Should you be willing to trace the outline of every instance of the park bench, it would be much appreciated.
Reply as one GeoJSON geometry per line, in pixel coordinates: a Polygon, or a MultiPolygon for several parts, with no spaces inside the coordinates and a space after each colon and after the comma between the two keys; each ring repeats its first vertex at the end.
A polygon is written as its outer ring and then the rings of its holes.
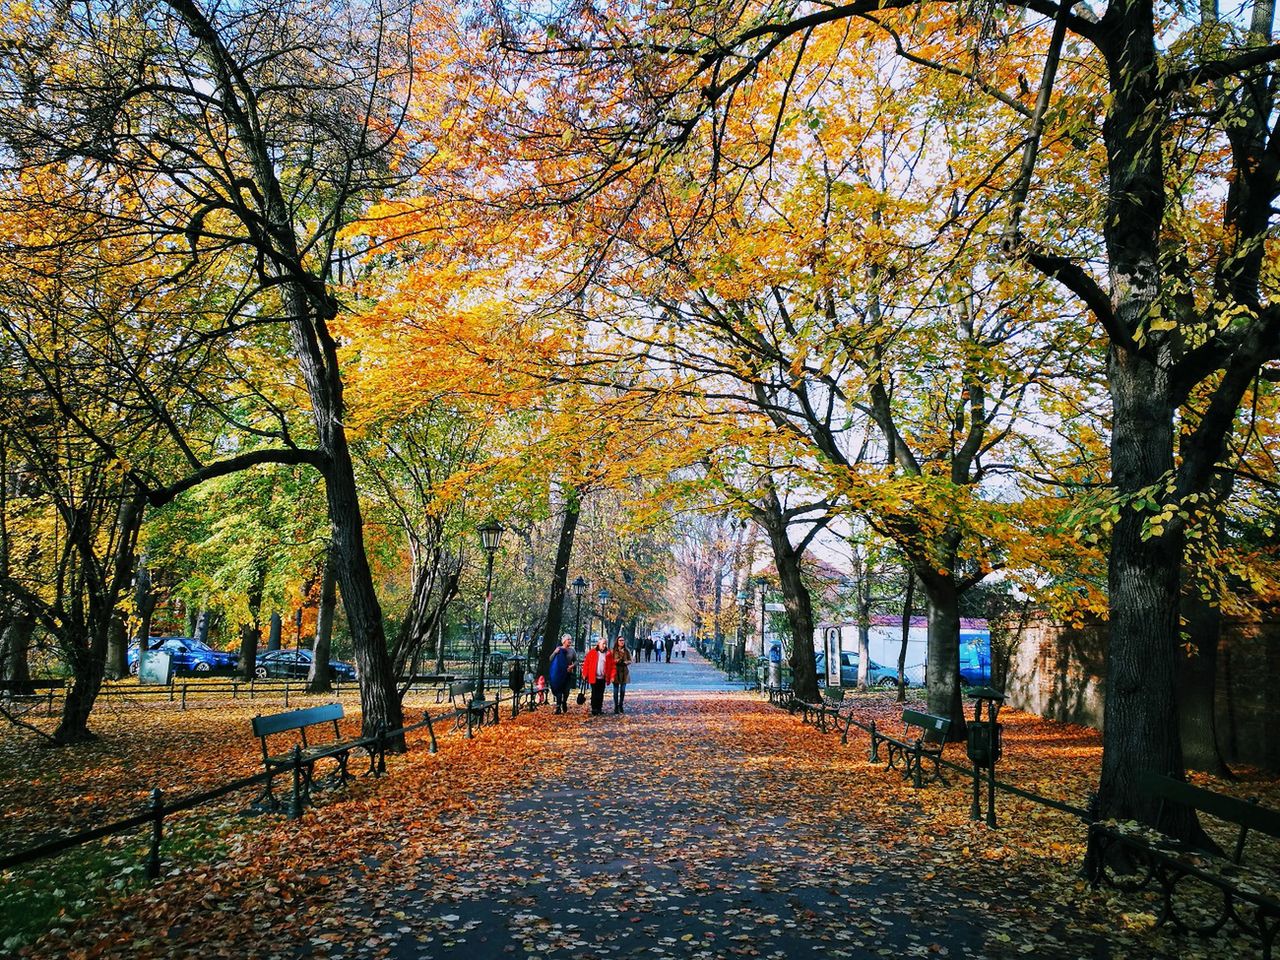
{"type": "Polygon", "coordinates": [[[792,689],[789,683],[783,683],[779,685],[765,685],[765,691],[771,704],[784,706],[788,704],[792,698],[792,689]]]}
{"type": "Polygon", "coordinates": [[[802,722],[808,724],[813,721],[821,732],[827,733],[832,726],[839,732],[840,727],[842,706],[822,700],[816,703],[808,702],[792,697],[787,706],[788,712],[794,715],[797,711],[802,713],[802,722]]]}
{"type": "Polygon", "coordinates": [[[902,732],[897,738],[878,731],[873,723],[870,734],[871,740],[870,761],[879,761],[879,744],[884,743],[887,747],[887,766],[892,769],[898,769],[900,764],[904,778],[910,777],[917,788],[926,783],[924,766],[927,761],[931,766],[928,781],[941,780],[944,785],[948,783],[942,774],[940,761],[946,744],[951,720],[946,718],[905,708],[902,714],[902,732]]]}
{"type": "Polygon", "coordinates": [[[343,740],[338,723],[344,716],[343,705],[335,703],[294,710],[272,715],[253,717],[252,733],[260,739],[264,765],[268,778],[262,797],[273,810],[279,807],[272,790],[274,775],[291,771],[295,761],[295,746],[301,771],[303,797],[307,798],[314,783],[314,767],[318,760],[331,757],[337,762],[339,783],[353,778],[348,769],[349,754],[353,749],[362,748],[368,752],[371,773],[377,776],[380,766],[383,745],[360,740],[343,740]],[[274,752],[268,739],[275,737],[278,746],[280,735],[296,733],[298,738],[283,752],[274,752]],[[333,739],[314,744],[307,734],[326,729],[332,723],[333,739]]]}
{"type": "Polygon", "coordinates": [[[65,679],[50,679],[48,680],[0,680],[0,698],[15,706],[21,705],[29,709],[40,703],[46,703],[48,711],[52,713],[55,694],[65,688],[65,679]]]}
{"type": "Polygon", "coordinates": [[[1211,852],[1171,838],[1154,828],[1131,821],[1102,820],[1089,825],[1091,884],[1096,887],[1103,882],[1127,892],[1144,889],[1155,882],[1164,900],[1158,923],[1172,923],[1178,930],[1208,936],[1217,932],[1230,920],[1262,940],[1264,960],[1270,960],[1280,927],[1280,875],[1273,862],[1267,870],[1242,863],[1248,833],[1253,832],[1280,839],[1280,813],[1250,802],[1211,791],[1145,770],[1138,775],[1138,790],[1144,796],[1159,801],[1158,822],[1169,804],[1187,807],[1236,829],[1234,848],[1227,854],[1211,852]],[[1222,905],[1216,914],[1200,921],[1178,914],[1176,896],[1178,885],[1187,879],[1214,887],[1222,893],[1222,905]],[[1139,868],[1134,874],[1116,873],[1109,867],[1118,846],[1139,868]]]}
{"type": "Polygon", "coordinates": [[[460,729],[465,725],[468,739],[472,736],[474,727],[483,725],[487,716],[491,714],[494,725],[499,722],[499,701],[495,698],[479,701],[472,698],[475,687],[475,680],[452,682],[449,687],[450,700],[455,713],[454,729],[460,729]]]}

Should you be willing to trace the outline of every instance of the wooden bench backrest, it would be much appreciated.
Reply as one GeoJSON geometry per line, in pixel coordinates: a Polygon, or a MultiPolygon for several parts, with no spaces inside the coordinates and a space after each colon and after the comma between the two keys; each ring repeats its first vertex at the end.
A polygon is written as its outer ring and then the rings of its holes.
{"type": "Polygon", "coordinates": [[[1241,827],[1234,858],[1238,862],[1241,856],[1246,832],[1251,829],[1280,839],[1280,813],[1260,805],[1211,791],[1149,771],[1139,773],[1139,789],[1164,801],[1176,803],[1199,810],[1219,820],[1235,824],[1241,827]]]}
{"type": "Polygon", "coordinates": [[[263,738],[270,735],[303,728],[331,721],[335,723],[344,717],[343,705],[337,703],[295,710],[273,715],[253,717],[252,726],[254,735],[263,738]]]}
{"type": "Polygon", "coordinates": [[[949,719],[917,711],[907,709],[902,712],[902,721],[905,727],[920,727],[923,732],[921,738],[924,742],[937,743],[944,743],[951,723],[949,719]]]}
{"type": "Polygon", "coordinates": [[[453,700],[459,697],[464,697],[469,694],[474,690],[474,683],[470,680],[452,682],[449,687],[450,696],[453,700]]]}
{"type": "Polygon", "coordinates": [[[65,679],[49,679],[45,680],[0,680],[0,692],[16,692],[21,693],[38,691],[59,690],[64,688],[66,683],[65,679]]]}

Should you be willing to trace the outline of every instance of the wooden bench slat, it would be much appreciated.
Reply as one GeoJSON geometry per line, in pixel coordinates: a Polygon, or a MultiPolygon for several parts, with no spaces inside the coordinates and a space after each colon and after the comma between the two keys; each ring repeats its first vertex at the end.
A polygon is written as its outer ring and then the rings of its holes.
{"type": "Polygon", "coordinates": [[[305,708],[273,715],[254,717],[252,723],[254,736],[263,737],[325,722],[341,720],[344,716],[341,704],[329,704],[320,706],[305,708]]]}
{"type": "Polygon", "coordinates": [[[1280,813],[1259,805],[1208,790],[1149,771],[1142,771],[1138,779],[1140,789],[1156,797],[1197,809],[1217,819],[1233,823],[1275,837],[1280,837],[1280,813]]]}

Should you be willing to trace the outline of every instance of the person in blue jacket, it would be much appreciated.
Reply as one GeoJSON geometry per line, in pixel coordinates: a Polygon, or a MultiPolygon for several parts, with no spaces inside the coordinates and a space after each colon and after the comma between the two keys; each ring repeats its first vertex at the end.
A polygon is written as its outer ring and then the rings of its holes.
{"type": "Polygon", "coordinates": [[[568,713],[568,699],[572,676],[570,657],[572,650],[572,638],[567,633],[561,637],[561,644],[553,653],[550,659],[548,671],[548,680],[556,705],[555,714],[568,713]]]}

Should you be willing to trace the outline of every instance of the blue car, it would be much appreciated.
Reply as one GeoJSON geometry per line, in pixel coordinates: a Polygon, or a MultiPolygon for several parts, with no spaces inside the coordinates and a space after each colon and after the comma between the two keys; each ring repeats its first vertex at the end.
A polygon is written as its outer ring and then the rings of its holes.
{"type": "MultiPolygon", "coordinates": [[[[312,650],[288,648],[258,654],[255,665],[255,674],[260,680],[275,677],[290,679],[306,679],[309,674],[313,658],[312,650]]],[[[341,681],[356,681],[356,671],[353,665],[341,661],[331,660],[329,664],[332,678],[341,681]]]]}
{"type": "MultiPolygon", "coordinates": [[[[169,637],[165,638],[152,638],[149,644],[149,650],[161,650],[171,655],[175,673],[205,673],[234,671],[240,662],[238,654],[216,650],[198,639],[187,637],[169,637]]],[[[129,648],[128,655],[129,671],[134,675],[138,674],[139,648],[135,645],[129,648]]]]}

